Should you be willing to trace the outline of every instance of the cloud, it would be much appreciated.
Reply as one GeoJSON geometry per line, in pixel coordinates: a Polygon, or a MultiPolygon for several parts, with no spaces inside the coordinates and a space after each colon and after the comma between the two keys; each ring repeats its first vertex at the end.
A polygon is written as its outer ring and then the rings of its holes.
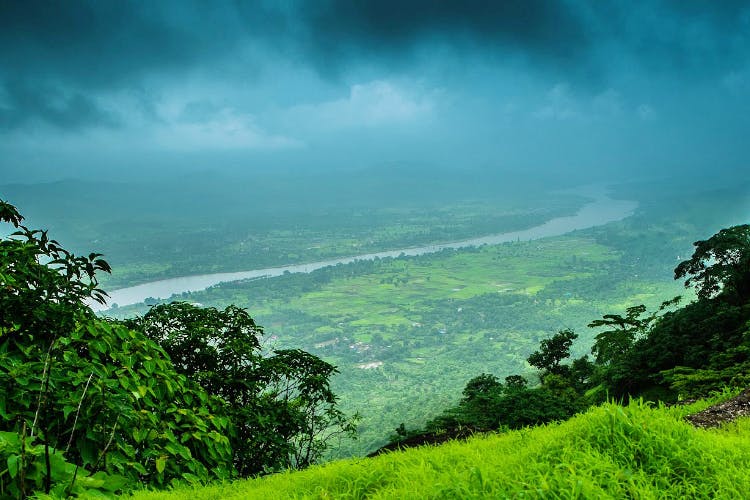
{"type": "Polygon", "coordinates": [[[4,106],[0,110],[0,126],[9,129],[23,128],[39,121],[63,130],[115,124],[117,117],[100,105],[109,95],[126,89],[144,95],[161,84],[160,80],[178,78],[197,68],[211,67],[224,53],[228,58],[242,40],[240,27],[232,22],[231,9],[213,9],[210,5],[166,0],[162,2],[101,2],[93,0],[81,0],[73,3],[50,0],[23,2],[0,0],[0,45],[8,49],[0,51],[0,94],[5,96],[4,106]],[[212,24],[223,27],[225,34],[209,28],[212,24]]]}
{"type": "Polygon", "coordinates": [[[642,120],[647,121],[655,120],[657,116],[655,110],[650,105],[646,104],[639,104],[636,109],[636,113],[638,117],[642,120]]]}
{"type": "Polygon", "coordinates": [[[303,146],[301,141],[283,135],[268,133],[258,126],[251,115],[241,114],[230,108],[224,108],[207,115],[206,109],[201,109],[197,119],[195,105],[186,107],[179,119],[166,121],[156,126],[151,134],[156,145],[168,151],[206,151],[229,150],[274,150],[296,148],[303,146]]]}
{"type": "Polygon", "coordinates": [[[634,118],[644,121],[650,121],[656,119],[657,113],[651,105],[644,103],[633,104],[618,90],[611,88],[597,94],[592,97],[585,93],[575,93],[567,83],[559,82],[547,91],[542,100],[542,104],[531,112],[531,116],[536,119],[545,121],[574,122],[591,125],[595,123],[629,120],[634,118]]]}
{"type": "Polygon", "coordinates": [[[536,118],[547,120],[568,120],[580,117],[579,105],[572,96],[569,87],[566,83],[558,83],[546,93],[545,103],[538,109],[531,114],[536,118]]]}
{"type": "Polygon", "coordinates": [[[631,72],[645,73],[652,78],[667,76],[677,79],[696,81],[714,80],[733,67],[748,65],[750,53],[750,5],[745,1],[734,1],[706,2],[698,0],[676,0],[625,2],[614,0],[605,0],[591,4],[587,9],[590,24],[594,28],[599,46],[607,47],[598,53],[601,64],[624,65],[621,69],[631,72]]]}
{"type": "Polygon", "coordinates": [[[115,1],[0,0],[0,110],[0,172],[16,161],[23,177],[27,163],[59,165],[63,150],[72,169],[87,164],[112,171],[125,165],[216,165],[227,159],[239,164],[347,165],[407,161],[440,164],[560,165],[601,161],[601,150],[609,151],[609,162],[661,164],[671,154],[676,166],[686,159],[696,165],[712,155],[730,165],[739,165],[747,155],[750,79],[750,4],[745,1],[659,0],[524,0],[378,0],[220,1],[149,0],[115,1]],[[657,158],[653,152],[670,149],[657,158]],[[615,154],[631,155],[615,161],[615,154]]]}
{"type": "Polygon", "coordinates": [[[518,51],[543,61],[572,61],[588,43],[586,28],[574,12],[562,2],[550,0],[529,0],[522,2],[478,2],[415,0],[406,2],[398,0],[384,0],[365,2],[352,2],[345,0],[306,2],[300,12],[300,21],[311,53],[319,67],[366,56],[381,59],[400,59],[420,43],[445,43],[470,49],[494,52],[505,48],[507,52],[518,51]]]}
{"type": "Polygon", "coordinates": [[[9,74],[22,74],[28,79],[35,78],[41,81],[51,79],[60,83],[81,88],[108,88],[131,84],[148,73],[172,71],[198,64],[208,56],[215,56],[216,52],[230,49],[237,39],[236,33],[224,38],[207,28],[209,22],[223,19],[222,11],[209,8],[205,5],[174,1],[152,2],[101,2],[93,0],[82,0],[72,3],[49,0],[39,0],[32,2],[17,2],[13,0],[0,0],[0,44],[14,49],[0,52],[0,62],[9,74]]]}
{"type": "Polygon", "coordinates": [[[66,131],[74,131],[95,126],[114,127],[120,122],[115,114],[103,108],[97,100],[79,92],[59,88],[49,85],[33,85],[17,80],[8,80],[0,89],[0,130],[13,130],[27,126],[50,125],[66,131]]]}
{"type": "Polygon", "coordinates": [[[750,62],[750,5],[740,1],[705,2],[696,0],[634,1],[603,0],[596,2],[568,0],[485,1],[381,0],[306,0],[291,4],[276,2],[186,2],[178,0],[117,2],[82,0],[72,3],[44,0],[29,2],[0,0],[0,45],[12,49],[0,51],[0,90],[13,99],[2,111],[2,126],[7,129],[28,126],[32,118],[61,128],[112,125],[118,119],[100,103],[102,95],[131,88],[144,94],[197,72],[246,85],[278,60],[313,68],[324,77],[350,82],[355,68],[374,68],[364,81],[408,75],[417,63],[456,65],[469,56],[495,64],[522,64],[525,68],[597,92],[610,85],[612,67],[628,73],[674,75],[679,78],[719,79],[733,71],[742,74],[750,62]],[[435,47],[443,47],[452,57],[431,58],[435,47]]]}
{"type": "Polygon", "coordinates": [[[434,107],[434,97],[438,91],[422,94],[408,91],[391,82],[383,80],[378,80],[370,82],[352,85],[347,97],[315,104],[292,107],[287,113],[289,121],[305,124],[309,127],[330,129],[360,127],[371,127],[412,122],[426,118],[432,114],[434,107]]]}

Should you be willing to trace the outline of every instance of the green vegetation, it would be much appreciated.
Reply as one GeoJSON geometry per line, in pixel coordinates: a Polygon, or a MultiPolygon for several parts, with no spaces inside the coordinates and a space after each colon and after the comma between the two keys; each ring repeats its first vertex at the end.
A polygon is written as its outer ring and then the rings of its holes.
{"type": "Polygon", "coordinates": [[[0,420],[0,495],[21,498],[39,493],[66,496],[82,493],[111,493],[143,485],[163,486],[245,476],[314,463],[325,449],[330,432],[353,432],[353,426],[338,408],[328,381],[335,367],[301,350],[262,352],[258,336],[262,333],[245,311],[234,307],[221,311],[178,304],[156,308],[144,317],[128,321],[128,326],[97,317],[85,303],[88,299],[103,302],[106,295],[99,287],[96,274],[110,269],[97,253],[77,258],[42,231],[28,229],[16,208],[0,200],[0,222],[10,223],[17,231],[0,241],[0,420]],[[247,436],[261,433],[254,441],[247,436]]]}
{"type": "MultiPolygon", "coordinates": [[[[581,329],[592,319],[624,300],[655,300],[664,293],[674,294],[677,288],[673,283],[644,280],[627,282],[633,288],[640,285],[636,299],[623,284],[623,274],[633,272],[620,265],[618,252],[597,243],[593,238],[579,235],[536,242],[523,242],[463,251],[446,251],[437,255],[364,262],[271,279],[222,284],[207,291],[185,295],[182,299],[224,308],[233,303],[248,309],[272,334],[277,346],[287,348],[301,347],[338,366],[342,373],[332,380],[334,391],[341,396],[343,410],[362,414],[359,441],[344,444],[342,454],[364,454],[384,444],[389,431],[402,422],[414,427],[454,402],[465,382],[476,374],[489,370],[498,374],[527,373],[533,369],[524,360],[539,342],[561,324],[581,329]]],[[[111,312],[123,317],[132,314],[135,308],[122,308],[111,312]]]]}
{"type": "MultiPolygon", "coordinates": [[[[574,359],[588,352],[598,332],[586,327],[596,318],[642,304],[655,311],[665,299],[683,293],[687,303],[691,294],[671,279],[673,267],[690,252],[691,243],[699,236],[718,230],[720,223],[741,218],[746,201],[743,190],[684,195],[685,188],[650,193],[642,185],[619,189],[618,196],[638,199],[643,210],[627,220],[559,237],[426,255],[340,265],[306,274],[292,274],[276,278],[229,283],[175,298],[221,307],[237,304],[250,310],[279,348],[303,348],[338,366],[341,371],[331,382],[345,412],[361,414],[358,441],[343,441],[335,456],[365,455],[385,444],[391,431],[403,423],[408,429],[421,428],[427,421],[459,402],[463,386],[479,373],[490,373],[501,379],[512,374],[522,374],[534,386],[538,375],[527,359],[543,339],[562,328],[573,329],[580,337],[571,349],[574,359]]],[[[148,310],[144,305],[108,312],[122,318],[148,310]]]]}
{"type": "Polygon", "coordinates": [[[389,448],[400,442],[408,443],[436,441],[441,435],[460,436],[470,432],[523,427],[566,418],[609,395],[624,399],[642,396],[658,401],[673,401],[680,397],[696,397],[723,385],[747,386],[750,377],[750,224],[723,229],[709,239],[694,242],[696,249],[691,258],[680,263],[675,270],[675,279],[688,277],[684,285],[696,287],[696,301],[680,309],[667,311],[679,302],[679,296],[663,303],[658,310],[645,316],[647,308],[643,305],[627,308],[626,315],[608,314],[588,325],[593,328],[608,328],[596,336],[592,349],[593,363],[587,355],[565,364],[577,334],[570,330],[561,330],[551,338],[542,340],[539,349],[527,358],[528,363],[539,370],[540,385],[530,389],[521,375],[508,376],[504,386],[494,376],[483,374],[469,381],[459,404],[426,424],[423,431],[407,431],[402,424],[389,448]]]}
{"type": "Polygon", "coordinates": [[[745,419],[721,429],[703,430],[694,428],[679,417],[707,406],[707,401],[688,406],[656,408],[635,400],[626,407],[608,403],[562,423],[473,438],[465,442],[453,442],[436,447],[424,447],[389,453],[374,458],[339,461],[301,471],[197,489],[178,489],[172,492],[135,494],[135,499],[282,498],[694,498],[743,498],[750,487],[750,421],[745,419]]]}
{"type": "Polygon", "coordinates": [[[239,475],[246,476],[288,468],[302,468],[318,461],[331,436],[337,434],[355,435],[356,426],[336,406],[336,397],[329,387],[329,378],[337,372],[335,367],[302,350],[278,350],[266,353],[261,347],[262,332],[245,310],[230,305],[223,311],[176,302],[154,307],[143,316],[125,321],[126,326],[138,331],[160,344],[173,362],[176,370],[199,384],[208,394],[221,398],[234,431],[229,437],[234,468],[239,475]]]}
{"type": "MultiPolygon", "coordinates": [[[[183,301],[116,309],[121,319],[96,317],[83,301],[105,299],[95,275],[110,268],[97,254],[77,258],[41,232],[27,229],[13,206],[3,203],[1,217],[20,231],[2,240],[0,377],[9,389],[0,405],[1,459],[8,465],[0,487],[19,497],[38,490],[59,494],[124,491],[138,484],[159,487],[221,480],[307,466],[326,456],[364,454],[385,443],[389,430],[396,428],[395,440],[412,438],[419,427],[437,440],[561,421],[609,397],[665,400],[704,395],[718,387],[747,384],[749,363],[750,227],[734,226],[696,243],[692,258],[685,260],[693,233],[715,223],[706,207],[733,202],[727,194],[682,205],[666,197],[628,220],[555,238],[340,265],[304,274],[226,284],[175,298],[183,301]],[[676,310],[677,300],[661,302],[680,286],[667,280],[676,263],[675,276],[696,287],[695,300],[676,310]],[[357,411],[363,414],[360,445],[343,439],[340,449],[331,451],[332,438],[352,435],[354,421],[345,416],[357,411]],[[243,308],[248,308],[275,333],[267,337],[243,308]]],[[[648,461],[640,457],[622,472],[636,492],[656,480],[635,470],[648,461]]],[[[654,485],[668,492],[710,494],[695,485],[668,478],[654,485]]],[[[581,480],[571,494],[595,495],[601,485],[581,480]]],[[[548,474],[552,490],[564,492],[569,485],[548,474]]],[[[611,405],[599,409],[615,416],[626,411],[611,405]]],[[[424,485],[450,495],[441,483],[424,485]]],[[[380,475],[381,487],[399,483],[380,475]]],[[[608,457],[619,468],[627,457],[608,457]]]]}
{"type": "MultiPolygon", "coordinates": [[[[687,278],[684,285],[696,288],[697,300],[680,309],[666,313],[655,321],[636,322],[635,334],[627,336],[624,343],[620,342],[619,353],[603,363],[603,386],[614,395],[644,395],[664,400],[672,400],[679,395],[690,397],[703,394],[722,384],[745,386],[750,382],[750,226],[746,224],[723,229],[708,239],[694,242],[695,250],[691,258],[684,261],[677,266],[674,273],[675,279],[687,278]]],[[[625,331],[634,329],[631,325],[621,325],[618,330],[625,331]]],[[[595,345],[610,343],[609,338],[600,338],[595,345]]]]}

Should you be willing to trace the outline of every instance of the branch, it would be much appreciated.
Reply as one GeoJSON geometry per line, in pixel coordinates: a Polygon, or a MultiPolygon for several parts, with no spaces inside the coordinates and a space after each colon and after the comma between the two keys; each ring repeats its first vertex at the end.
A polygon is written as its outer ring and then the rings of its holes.
{"type": "Polygon", "coordinates": [[[82,405],[84,399],[91,380],[94,374],[92,371],[88,378],[85,386],[80,400],[77,408],[72,430],[70,434],[69,440],[65,449],[65,453],[67,454],[72,443],[73,438],[82,405]]]}
{"type": "Polygon", "coordinates": [[[33,422],[31,428],[29,437],[32,438],[34,437],[34,430],[36,426],[38,419],[42,403],[42,397],[45,391],[45,387],[49,385],[44,383],[46,379],[48,382],[48,369],[51,355],[51,351],[53,346],[56,339],[54,337],[48,349],[41,379],[40,389],[38,401],[33,422]]]}

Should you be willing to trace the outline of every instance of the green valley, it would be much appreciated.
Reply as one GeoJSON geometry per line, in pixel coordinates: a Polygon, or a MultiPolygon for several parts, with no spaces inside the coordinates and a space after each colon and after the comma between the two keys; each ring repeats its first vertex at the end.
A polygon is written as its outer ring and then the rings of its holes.
{"type": "MultiPolygon", "coordinates": [[[[643,208],[638,215],[624,221],[555,238],[443,252],[436,254],[359,262],[322,269],[306,274],[289,274],[275,278],[226,283],[175,298],[222,308],[232,303],[246,308],[265,329],[267,346],[277,348],[301,347],[338,366],[341,373],[332,380],[344,410],[361,414],[358,441],[342,443],[333,456],[363,455],[384,444],[392,431],[402,423],[414,428],[457,400],[461,389],[471,377],[486,371],[502,377],[514,373],[535,373],[525,360],[542,339],[561,328],[573,328],[581,337],[575,348],[582,355],[592,343],[593,333],[585,325],[606,313],[642,303],[652,307],[673,296],[687,293],[672,277],[672,269],[681,256],[689,254],[691,241],[721,220],[738,216],[747,200],[742,192],[725,191],[686,199],[677,192],[655,200],[651,194],[632,190],[628,195],[640,197],[643,208]],[[728,211],[704,210],[710,206],[724,205],[728,211]]],[[[120,318],[148,309],[144,305],[108,311],[120,318]]]]}

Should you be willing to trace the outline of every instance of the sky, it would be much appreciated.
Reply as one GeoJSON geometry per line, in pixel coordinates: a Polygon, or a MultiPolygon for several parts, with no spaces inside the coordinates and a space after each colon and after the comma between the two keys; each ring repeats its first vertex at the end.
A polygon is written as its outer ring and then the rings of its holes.
{"type": "Polygon", "coordinates": [[[750,2],[680,0],[500,1],[396,0],[204,1],[0,1],[0,183],[46,181],[65,178],[119,179],[197,171],[246,171],[291,168],[306,170],[376,168],[484,168],[535,175],[588,175],[613,178],[723,174],[747,178],[750,167],[750,2]]]}

